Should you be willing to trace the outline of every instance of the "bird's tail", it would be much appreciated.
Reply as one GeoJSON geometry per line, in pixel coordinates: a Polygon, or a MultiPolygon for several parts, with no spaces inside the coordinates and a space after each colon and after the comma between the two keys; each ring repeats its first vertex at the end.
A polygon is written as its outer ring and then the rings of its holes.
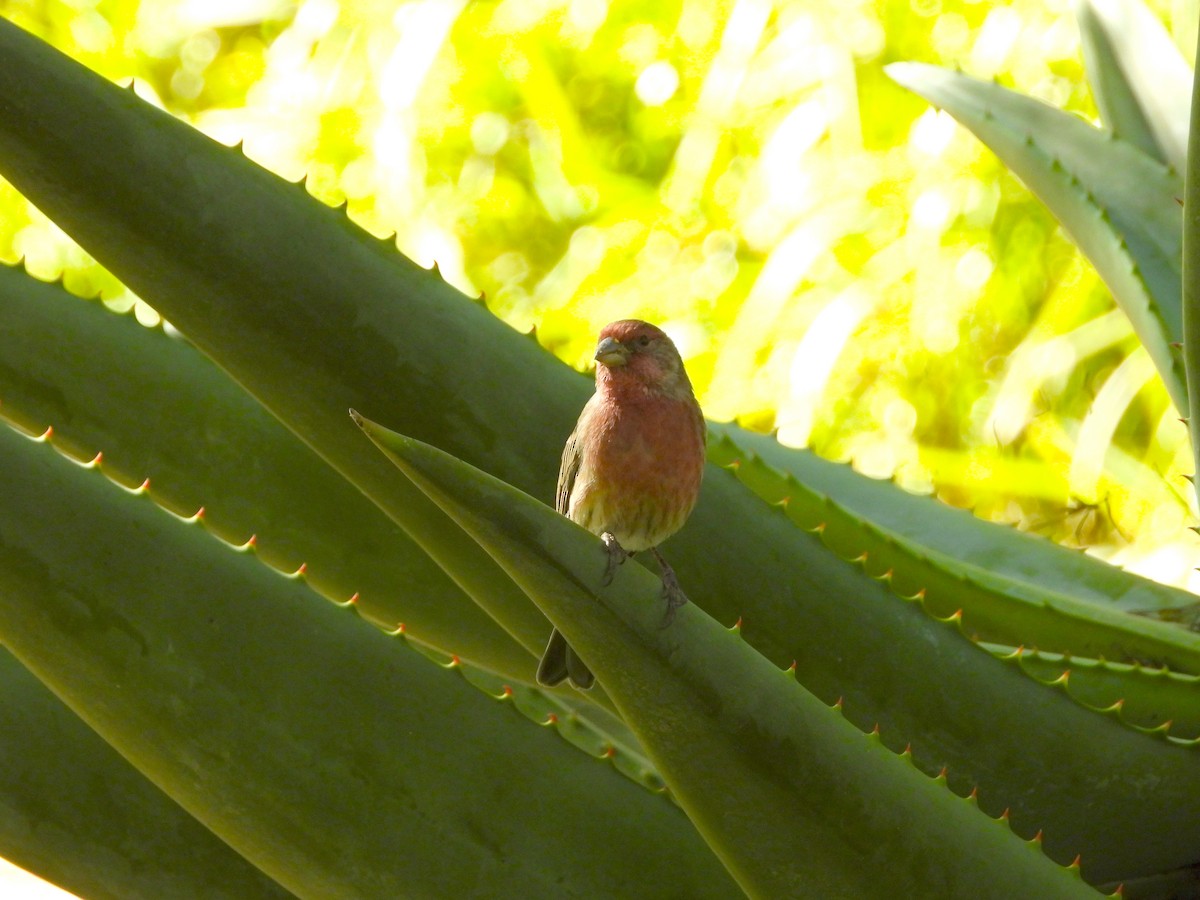
{"type": "Polygon", "coordinates": [[[595,679],[593,674],[558,630],[554,629],[540,663],[536,675],[538,683],[544,686],[552,687],[569,678],[572,685],[583,690],[591,688],[595,679]]]}

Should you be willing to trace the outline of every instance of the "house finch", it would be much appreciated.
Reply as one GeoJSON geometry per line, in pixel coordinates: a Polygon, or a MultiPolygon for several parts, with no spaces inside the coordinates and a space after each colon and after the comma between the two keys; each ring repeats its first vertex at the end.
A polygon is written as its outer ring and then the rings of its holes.
{"type": "MultiPolygon", "coordinates": [[[[602,583],[609,584],[617,566],[635,552],[650,549],[659,563],[668,618],[687,600],[674,573],[656,547],[682,527],[696,503],[704,468],[706,425],[678,351],[668,336],[656,326],[635,319],[611,323],[601,331],[596,352],[596,392],[585,406],[563,452],[556,495],[556,510],[601,538],[608,555],[602,583]]],[[[590,688],[595,677],[555,629],[537,671],[537,682],[552,687],[568,677],[577,688],[590,688]]]]}

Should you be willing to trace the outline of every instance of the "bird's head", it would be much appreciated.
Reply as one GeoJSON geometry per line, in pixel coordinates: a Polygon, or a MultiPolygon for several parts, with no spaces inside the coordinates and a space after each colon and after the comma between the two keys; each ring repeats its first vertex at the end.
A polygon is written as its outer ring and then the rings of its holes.
{"type": "Polygon", "coordinates": [[[610,323],[601,331],[595,355],[597,363],[597,378],[601,386],[624,387],[638,386],[650,392],[682,397],[691,397],[692,388],[679,353],[671,339],[658,327],[640,320],[629,319],[610,323]]]}

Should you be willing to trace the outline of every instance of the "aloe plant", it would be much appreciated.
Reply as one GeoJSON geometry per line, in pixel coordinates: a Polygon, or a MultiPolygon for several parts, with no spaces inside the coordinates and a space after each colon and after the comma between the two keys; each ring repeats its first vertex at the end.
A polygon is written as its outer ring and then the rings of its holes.
{"type": "MultiPolygon", "coordinates": [[[[75,300],[14,270],[0,272],[0,392],[6,489],[0,500],[0,640],[44,688],[11,663],[2,670],[15,687],[3,755],[25,754],[33,776],[0,779],[0,853],[88,896],[208,895],[217,872],[238,896],[796,896],[1071,896],[1185,884],[1200,847],[1197,685],[1200,636],[1127,611],[1182,609],[1192,598],[1036,538],[987,523],[733,426],[715,426],[702,502],[670,553],[694,603],[662,629],[653,578],[634,564],[603,588],[600,544],[548,508],[560,447],[589,389],[586,379],[345,216],[67,59],[10,24],[0,21],[0,172],[186,336],[188,344],[75,300]],[[538,652],[553,623],[597,671],[603,691],[545,693],[530,686],[538,652]],[[127,784],[132,812],[110,833],[112,795],[95,784],[127,784]]],[[[1114,187],[1111,235],[1094,246],[1136,255],[1142,277],[1127,280],[1140,335],[1183,402],[1166,288],[1178,267],[1164,223],[1114,187]]]]}

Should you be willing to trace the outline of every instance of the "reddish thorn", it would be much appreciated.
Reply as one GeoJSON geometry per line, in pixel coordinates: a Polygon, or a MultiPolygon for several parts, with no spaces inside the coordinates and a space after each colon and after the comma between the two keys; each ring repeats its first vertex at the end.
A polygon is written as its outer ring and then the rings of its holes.
{"type": "Polygon", "coordinates": [[[449,665],[451,667],[457,667],[461,665],[461,660],[457,654],[452,654],[452,656],[449,665]]]}
{"type": "Polygon", "coordinates": [[[200,506],[194,515],[194,518],[198,519],[202,519],[206,514],[206,510],[204,506],[200,506]]]}
{"type": "Polygon", "coordinates": [[[902,754],[903,755],[911,756],[912,752],[912,746],[910,741],[906,746],[902,754]]]}
{"type": "Polygon", "coordinates": [[[939,779],[943,779],[947,777],[948,772],[948,768],[944,765],[940,770],[936,777],[939,779]]]}
{"type": "Polygon", "coordinates": [[[305,575],[307,571],[307,563],[302,563],[297,570],[295,574],[301,576],[305,575]]]}
{"type": "Polygon", "coordinates": [[[731,630],[736,631],[741,631],[743,624],[743,619],[740,615],[731,630]]]}
{"type": "Polygon", "coordinates": [[[827,526],[825,522],[821,522],[821,523],[814,527],[813,532],[819,534],[823,533],[827,526]]]}
{"type": "Polygon", "coordinates": [[[1068,868],[1075,868],[1077,869],[1081,867],[1081,855],[1077,855],[1072,862],[1068,868]]]}
{"type": "Polygon", "coordinates": [[[514,693],[510,685],[504,684],[502,688],[502,696],[505,698],[511,698],[514,693]]]}
{"type": "Polygon", "coordinates": [[[606,745],[602,753],[602,758],[611,759],[615,757],[616,753],[615,747],[611,745],[606,745]]]}
{"type": "Polygon", "coordinates": [[[51,439],[54,433],[53,426],[47,426],[41,437],[43,440],[47,440],[51,439]]]}
{"type": "Polygon", "coordinates": [[[251,547],[256,547],[257,543],[257,535],[253,533],[246,542],[246,546],[251,547]]]}
{"type": "Polygon", "coordinates": [[[950,618],[951,621],[961,622],[963,615],[963,611],[960,607],[950,618]]]}
{"type": "Polygon", "coordinates": [[[793,659],[793,661],[786,671],[794,675],[797,670],[797,661],[793,659]]]}
{"type": "Polygon", "coordinates": [[[547,714],[547,716],[545,724],[558,724],[558,716],[553,712],[547,714]]]}
{"type": "Polygon", "coordinates": [[[405,623],[401,622],[397,624],[396,631],[400,634],[406,633],[406,627],[405,623]]]}
{"type": "Polygon", "coordinates": [[[871,733],[874,736],[880,736],[880,728],[878,723],[876,723],[871,733]]]}
{"type": "Polygon", "coordinates": [[[780,505],[786,508],[790,504],[791,498],[790,496],[784,496],[779,502],[780,505]]]}
{"type": "Polygon", "coordinates": [[[360,598],[359,592],[355,592],[346,602],[352,605],[357,604],[360,598]]]}
{"type": "Polygon", "coordinates": [[[894,568],[890,568],[880,576],[881,580],[889,581],[893,579],[894,575],[894,568]]]}
{"type": "Polygon", "coordinates": [[[1006,807],[1002,813],[1000,819],[1006,822],[1008,822],[1010,818],[1010,809],[1006,807]]]}
{"type": "Polygon", "coordinates": [[[978,799],[978,786],[974,786],[967,798],[977,801],[978,799]]]}
{"type": "Polygon", "coordinates": [[[924,601],[926,597],[926,588],[922,588],[917,591],[917,592],[913,598],[920,601],[924,601]]]}
{"type": "Polygon", "coordinates": [[[843,709],[843,697],[839,696],[836,701],[833,708],[839,711],[843,709]]]}
{"type": "Polygon", "coordinates": [[[95,455],[91,462],[92,465],[101,465],[103,458],[103,451],[98,451],[95,455]]]}
{"type": "Polygon", "coordinates": [[[740,469],[742,462],[740,459],[736,459],[729,463],[729,468],[730,468],[736,471],[740,469]]]}
{"type": "Polygon", "coordinates": [[[149,477],[146,477],[138,489],[140,491],[149,491],[151,483],[149,477]]]}
{"type": "Polygon", "coordinates": [[[1031,842],[1042,843],[1043,839],[1043,830],[1040,828],[1031,840],[1031,842]]]}
{"type": "Polygon", "coordinates": [[[1125,702],[1124,698],[1121,698],[1114,702],[1113,707],[1115,710],[1120,711],[1122,710],[1125,702]]]}

